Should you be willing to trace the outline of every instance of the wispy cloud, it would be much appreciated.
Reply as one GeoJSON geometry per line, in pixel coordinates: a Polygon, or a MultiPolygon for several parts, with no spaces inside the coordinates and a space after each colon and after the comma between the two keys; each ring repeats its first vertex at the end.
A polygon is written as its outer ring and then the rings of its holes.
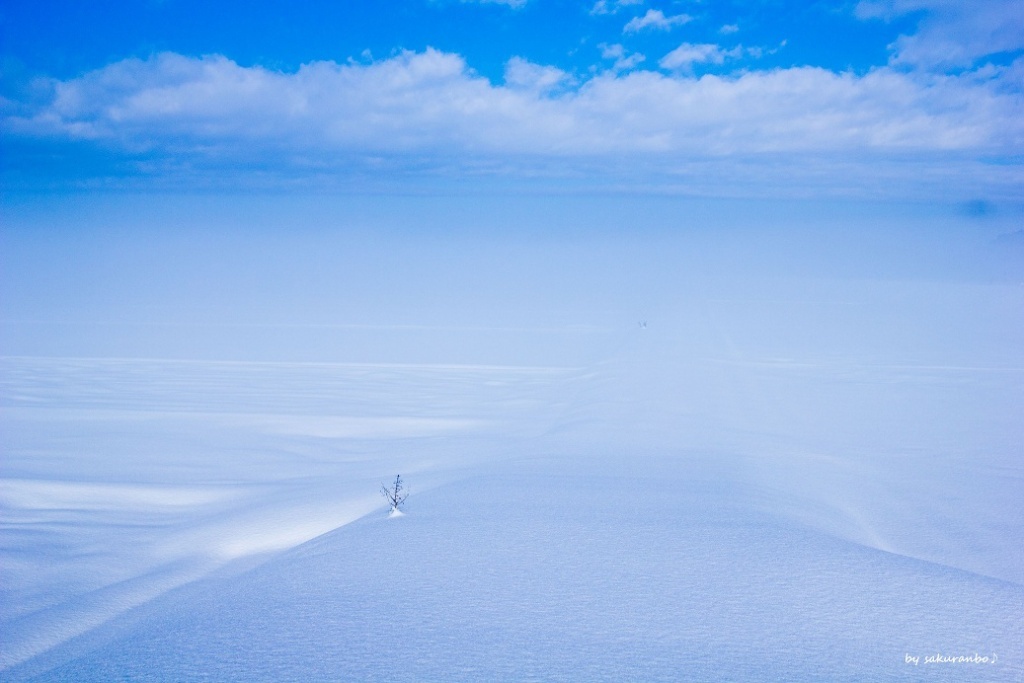
{"type": "Polygon", "coordinates": [[[771,48],[766,48],[759,46],[745,47],[739,44],[727,50],[716,44],[703,43],[699,44],[689,43],[684,43],[663,57],[658,63],[661,68],[669,70],[691,73],[695,64],[708,64],[721,65],[731,60],[736,60],[745,56],[754,59],[760,59],[767,55],[775,54],[786,45],[787,41],[783,40],[779,45],[771,48]]]}
{"type": "Polygon", "coordinates": [[[692,17],[686,14],[667,16],[660,10],[649,9],[642,17],[635,17],[626,24],[623,29],[623,33],[636,33],[648,29],[669,30],[676,26],[682,25],[692,21],[692,17]]]}
{"type": "Polygon", "coordinates": [[[861,0],[856,7],[856,15],[863,19],[891,19],[897,16],[917,12],[922,13],[916,33],[901,36],[889,46],[894,64],[936,69],[969,67],[980,59],[994,54],[1024,50],[1024,8],[1018,0],[973,0],[969,2],[958,2],[954,0],[861,0]]]}
{"type": "Polygon", "coordinates": [[[597,0],[590,11],[590,15],[601,15],[614,14],[624,7],[642,5],[645,0],[613,0],[610,2],[607,0],[597,0]]]}
{"type": "Polygon", "coordinates": [[[602,58],[615,60],[612,68],[617,71],[625,71],[635,68],[645,61],[646,57],[640,53],[629,53],[622,44],[600,44],[601,54],[602,58]]]}
{"type": "Polygon", "coordinates": [[[743,50],[740,46],[726,51],[716,44],[698,44],[684,43],[659,60],[659,66],[671,70],[690,70],[695,63],[703,63],[722,64],[728,58],[736,58],[742,55],[743,50]]]}
{"type": "Polygon", "coordinates": [[[506,5],[513,8],[520,8],[526,5],[529,0],[460,0],[464,3],[471,4],[475,3],[482,4],[497,4],[506,5]]]}
{"type": "Polygon", "coordinates": [[[536,64],[520,57],[514,57],[506,63],[505,74],[505,83],[508,88],[524,89],[539,93],[548,93],[573,82],[571,75],[564,71],[555,67],[536,64]]]}

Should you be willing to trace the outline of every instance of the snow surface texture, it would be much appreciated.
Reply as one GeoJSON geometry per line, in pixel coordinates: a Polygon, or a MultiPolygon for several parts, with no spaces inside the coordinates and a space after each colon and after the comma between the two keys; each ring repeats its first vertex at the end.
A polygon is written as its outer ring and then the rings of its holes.
{"type": "MultiPolygon", "coordinates": [[[[11,354],[0,359],[3,465],[0,496],[2,678],[11,681],[205,680],[590,681],[597,680],[1024,681],[1024,429],[1024,286],[1008,278],[852,276],[765,271],[737,280],[743,262],[697,267],[706,250],[680,270],[655,262],[634,302],[609,315],[554,288],[546,310],[590,311],[570,324],[525,326],[514,310],[507,326],[387,326],[349,331],[373,339],[372,350],[324,361],[144,357],[11,354]],[[410,490],[404,516],[390,520],[378,488],[400,472],[410,490]],[[987,657],[987,662],[928,662],[935,655],[987,657]]],[[[580,254],[555,251],[553,273],[580,254]]],[[[518,277],[520,262],[490,281],[518,277]]]]}

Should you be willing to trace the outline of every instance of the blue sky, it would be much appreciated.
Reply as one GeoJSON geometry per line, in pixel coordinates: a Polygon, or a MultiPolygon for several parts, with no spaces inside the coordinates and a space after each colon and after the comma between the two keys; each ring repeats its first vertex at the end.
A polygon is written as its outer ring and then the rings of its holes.
{"type": "Polygon", "coordinates": [[[573,191],[651,191],[692,196],[786,196],[1019,202],[1024,140],[1024,7],[1019,0],[702,1],[612,0],[578,3],[555,0],[407,0],[383,3],[204,3],[182,0],[91,3],[7,1],[0,10],[3,179],[8,189],[118,188],[283,190],[321,188],[373,191],[413,187],[434,193],[460,187],[555,187],[573,191]]]}
{"type": "Polygon", "coordinates": [[[402,50],[422,51],[428,47],[463,55],[473,69],[500,83],[505,64],[513,55],[586,75],[592,66],[603,69],[601,45],[622,44],[631,52],[666,54],[684,41],[760,47],[766,53],[762,58],[737,60],[758,67],[813,65],[862,71],[887,61],[887,46],[901,33],[913,30],[915,14],[898,15],[887,21],[858,19],[846,3],[811,2],[607,2],[591,4],[553,0],[532,0],[520,3],[420,0],[380,3],[217,3],[171,0],[160,2],[113,2],[98,6],[80,3],[5,3],[3,38],[7,54],[50,76],[69,78],[127,56],[143,57],[166,51],[192,55],[223,54],[242,65],[294,70],[308,61],[360,59],[364,50],[381,59],[402,50]]]}

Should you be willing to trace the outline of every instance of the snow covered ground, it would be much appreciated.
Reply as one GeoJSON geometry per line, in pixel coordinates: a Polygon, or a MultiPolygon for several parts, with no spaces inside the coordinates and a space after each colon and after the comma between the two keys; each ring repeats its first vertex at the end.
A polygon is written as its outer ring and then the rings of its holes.
{"type": "Polygon", "coordinates": [[[933,231],[892,234],[855,225],[841,235],[804,229],[566,236],[556,239],[405,237],[398,255],[388,239],[262,234],[243,258],[231,236],[172,266],[196,240],[97,232],[41,240],[30,230],[8,232],[3,356],[0,360],[0,568],[0,664],[3,680],[509,680],[879,680],[1024,680],[1024,305],[1020,236],[1003,227],[957,220],[933,231]],[[405,516],[391,520],[377,489],[399,472],[412,490],[405,516]],[[101,244],[72,264],[53,255],[80,252],[80,243],[101,244]],[[324,251],[340,254],[337,272],[324,267],[324,251]],[[938,653],[974,661],[928,661],[938,653]]]}

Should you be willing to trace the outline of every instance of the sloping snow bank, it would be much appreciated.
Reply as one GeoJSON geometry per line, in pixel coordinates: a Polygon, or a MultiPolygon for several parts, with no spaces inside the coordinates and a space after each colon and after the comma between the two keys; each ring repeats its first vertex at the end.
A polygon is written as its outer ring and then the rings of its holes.
{"type": "Polygon", "coordinates": [[[526,461],[416,497],[416,510],[395,525],[376,514],[305,544],[249,572],[226,580],[208,579],[167,594],[124,618],[10,672],[10,680],[147,680],[582,681],[875,680],[1012,681],[1024,674],[1024,627],[1018,618],[1024,587],[847,542],[765,513],[757,505],[757,491],[722,475],[723,454],[677,453],[674,458],[593,459],[584,472],[577,461],[526,461]],[[996,663],[925,664],[925,657],[936,654],[994,656],[996,663]]]}
{"type": "Polygon", "coordinates": [[[7,358],[0,359],[5,461],[0,487],[0,555],[5,575],[0,595],[1,669],[20,663],[172,589],[223,568],[291,548],[380,508],[379,483],[397,472],[415,476],[414,491],[427,491],[472,462],[506,448],[494,443],[545,430],[548,420],[539,410],[551,404],[548,394],[574,374],[552,369],[461,366],[202,362],[117,359],[7,358]]]}

